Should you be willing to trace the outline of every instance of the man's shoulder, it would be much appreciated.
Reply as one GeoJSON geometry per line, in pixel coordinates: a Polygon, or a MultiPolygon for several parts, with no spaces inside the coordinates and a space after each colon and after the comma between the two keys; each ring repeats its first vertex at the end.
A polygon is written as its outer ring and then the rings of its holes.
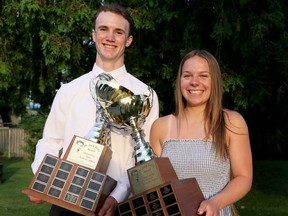
{"type": "Polygon", "coordinates": [[[155,92],[152,88],[143,81],[133,75],[129,73],[127,73],[126,76],[127,76],[125,80],[125,84],[124,85],[130,89],[135,94],[141,94],[145,93],[145,94],[149,93],[150,90],[153,90],[155,92]]]}
{"type": "Polygon", "coordinates": [[[139,84],[147,86],[148,85],[141,80],[135,76],[128,72],[126,73],[128,74],[126,74],[131,82],[139,83],[139,84]]]}
{"type": "Polygon", "coordinates": [[[78,87],[82,85],[87,85],[87,83],[89,83],[92,78],[92,74],[93,73],[89,72],[87,73],[86,73],[82,75],[81,76],[74,79],[69,82],[62,84],[63,87],[68,87],[66,88],[72,87],[72,88],[76,86],[78,87]]]}

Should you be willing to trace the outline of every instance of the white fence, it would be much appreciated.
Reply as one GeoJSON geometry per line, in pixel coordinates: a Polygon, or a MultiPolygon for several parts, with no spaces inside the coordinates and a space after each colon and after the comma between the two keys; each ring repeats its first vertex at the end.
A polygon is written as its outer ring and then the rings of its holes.
{"type": "Polygon", "coordinates": [[[24,140],[25,136],[24,129],[14,128],[0,127],[0,153],[4,156],[8,158],[12,158],[15,157],[20,158],[27,159],[29,155],[26,151],[24,151],[25,146],[25,142],[24,140]]]}

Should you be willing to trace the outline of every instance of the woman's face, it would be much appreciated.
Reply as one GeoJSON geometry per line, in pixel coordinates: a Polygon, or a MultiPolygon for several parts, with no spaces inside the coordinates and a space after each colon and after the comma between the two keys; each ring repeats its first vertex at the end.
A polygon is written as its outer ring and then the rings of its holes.
{"type": "Polygon", "coordinates": [[[205,105],[209,99],[211,92],[211,76],[208,63],[204,58],[198,56],[194,56],[185,61],[182,68],[181,81],[181,89],[183,97],[186,99],[188,107],[193,107],[205,105]]]}

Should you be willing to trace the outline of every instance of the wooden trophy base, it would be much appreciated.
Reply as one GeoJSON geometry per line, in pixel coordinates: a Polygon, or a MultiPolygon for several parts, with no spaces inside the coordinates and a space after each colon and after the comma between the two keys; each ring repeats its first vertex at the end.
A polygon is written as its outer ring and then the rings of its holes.
{"type": "Polygon", "coordinates": [[[154,188],[165,183],[173,180],[177,180],[178,178],[169,159],[164,157],[162,158],[154,158],[133,167],[127,170],[128,175],[133,195],[136,195],[148,190],[152,188],[154,188]]]}
{"type": "Polygon", "coordinates": [[[22,190],[25,194],[36,197],[48,202],[81,214],[90,216],[94,216],[96,211],[102,206],[104,201],[109,195],[115,187],[117,183],[116,181],[107,175],[101,173],[81,165],[47,154],[43,160],[37,172],[32,180],[28,189],[22,190]]]}
{"type": "Polygon", "coordinates": [[[30,184],[28,189],[22,190],[25,194],[36,197],[48,202],[56,205],[84,215],[95,215],[95,212],[102,206],[104,201],[116,186],[117,182],[113,179],[105,174],[109,165],[110,160],[112,156],[112,150],[107,146],[78,136],[74,136],[63,158],[63,159],[47,154],[44,158],[38,170],[34,176],[30,184]]]}
{"type": "Polygon", "coordinates": [[[189,216],[197,216],[197,210],[200,204],[204,199],[204,197],[195,178],[190,178],[188,179],[179,180],[175,180],[161,185],[137,195],[123,202],[118,205],[118,211],[120,216],[142,216],[146,215],[151,216],[189,216]]]}

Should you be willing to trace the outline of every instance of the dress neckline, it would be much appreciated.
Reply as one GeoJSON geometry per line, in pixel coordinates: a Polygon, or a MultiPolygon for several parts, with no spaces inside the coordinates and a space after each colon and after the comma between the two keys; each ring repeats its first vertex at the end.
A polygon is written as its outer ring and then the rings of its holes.
{"type": "Polygon", "coordinates": [[[173,141],[189,142],[197,142],[201,141],[209,143],[213,143],[213,142],[212,140],[208,140],[199,138],[191,139],[181,139],[171,138],[166,140],[165,140],[162,145],[163,146],[167,143],[173,141]]]}

